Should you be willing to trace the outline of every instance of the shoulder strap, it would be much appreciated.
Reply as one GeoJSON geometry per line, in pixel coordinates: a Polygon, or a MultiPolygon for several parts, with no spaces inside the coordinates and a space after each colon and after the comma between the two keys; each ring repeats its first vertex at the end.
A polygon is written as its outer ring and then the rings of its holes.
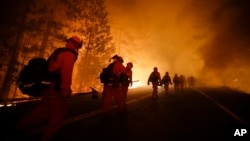
{"type": "Polygon", "coordinates": [[[108,65],[109,68],[113,68],[115,63],[113,62],[108,65]]]}
{"type": "Polygon", "coordinates": [[[62,48],[62,51],[60,52],[67,51],[68,51],[74,54],[75,56],[75,61],[76,61],[78,57],[78,53],[74,50],[69,48],[62,48]]]}

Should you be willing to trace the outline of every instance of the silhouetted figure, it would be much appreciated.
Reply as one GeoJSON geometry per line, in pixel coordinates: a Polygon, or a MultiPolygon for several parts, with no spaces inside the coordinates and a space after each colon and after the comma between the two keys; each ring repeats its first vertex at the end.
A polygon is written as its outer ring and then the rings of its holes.
{"type": "Polygon", "coordinates": [[[191,77],[188,77],[187,83],[188,83],[189,88],[193,88],[195,84],[195,78],[193,76],[189,76],[191,77]]]}
{"type": "Polygon", "coordinates": [[[71,92],[72,75],[74,64],[77,58],[78,51],[82,46],[82,40],[75,36],[71,38],[66,41],[66,46],[64,47],[70,49],[73,51],[62,52],[58,54],[56,58],[53,58],[53,54],[49,57],[48,62],[48,71],[58,74],[58,79],[54,82],[52,82],[51,89],[44,91],[44,96],[51,96],[46,98],[42,99],[42,103],[27,115],[23,117],[17,125],[17,131],[24,131],[28,129],[32,128],[44,121],[48,120],[48,124],[46,129],[41,138],[41,141],[48,141],[56,134],[63,124],[64,117],[67,110],[67,101],[72,91],[71,92]]]}
{"type": "Polygon", "coordinates": [[[186,87],[186,79],[184,75],[180,75],[179,79],[180,83],[180,89],[182,89],[186,87]]]}
{"type": "Polygon", "coordinates": [[[149,76],[147,84],[149,85],[151,81],[153,90],[152,94],[152,98],[154,99],[158,98],[158,86],[163,84],[161,82],[161,77],[159,71],[158,73],[158,68],[156,67],[154,67],[153,72],[151,72],[150,76],[149,76]]]}
{"type": "Polygon", "coordinates": [[[166,72],[162,79],[162,83],[164,86],[165,93],[167,96],[169,89],[169,85],[172,85],[172,82],[171,77],[170,77],[168,72],[166,72]]]}
{"type": "Polygon", "coordinates": [[[128,87],[133,85],[132,79],[133,71],[132,73],[133,64],[132,62],[128,62],[126,66],[126,73],[124,74],[120,74],[122,75],[121,79],[121,83],[123,88],[123,94],[126,100],[127,97],[128,87]]]}
{"type": "Polygon", "coordinates": [[[176,74],[175,73],[173,80],[174,86],[174,90],[175,92],[179,91],[180,83],[179,76],[176,74]]]}
{"type": "Polygon", "coordinates": [[[132,70],[133,66],[133,63],[132,62],[128,62],[126,66],[126,72],[125,74],[121,74],[122,78],[121,76],[122,91],[122,95],[124,96],[125,110],[125,116],[127,112],[126,99],[127,99],[128,87],[133,85],[132,78],[133,74],[132,70]]]}
{"type": "Polygon", "coordinates": [[[121,63],[123,63],[123,58],[117,55],[116,55],[112,57],[113,61],[112,63],[113,65],[111,72],[112,70],[112,79],[111,77],[108,81],[104,81],[103,86],[102,101],[102,105],[101,109],[103,116],[104,120],[105,119],[110,115],[108,113],[111,107],[113,99],[113,97],[117,105],[118,110],[118,114],[120,115],[124,114],[125,108],[125,98],[123,94],[122,93],[122,88],[120,78],[122,73],[123,75],[126,71],[125,66],[121,63]]]}

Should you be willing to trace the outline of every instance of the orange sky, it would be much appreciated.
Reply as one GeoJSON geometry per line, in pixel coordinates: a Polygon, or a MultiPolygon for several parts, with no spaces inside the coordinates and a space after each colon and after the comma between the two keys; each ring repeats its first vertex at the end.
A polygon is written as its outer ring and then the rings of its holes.
{"type": "Polygon", "coordinates": [[[185,0],[156,0],[152,1],[138,0],[106,0],[107,8],[110,16],[109,18],[115,42],[118,48],[117,52],[124,57],[125,63],[132,60],[135,63],[134,68],[134,78],[139,79],[144,83],[155,65],[157,66],[162,75],[168,70],[172,77],[175,73],[180,74],[197,76],[202,81],[210,84],[223,85],[231,85],[237,77],[239,83],[246,83],[246,78],[250,77],[248,64],[250,50],[249,45],[250,34],[249,29],[250,21],[249,23],[250,16],[248,8],[249,2],[242,0],[237,1],[231,0],[185,0]],[[244,76],[238,75],[243,73],[244,76]]]}
{"type": "MultiPolygon", "coordinates": [[[[250,91],[248,86],[250,78],[250,69],[249,65],[250,55],[250,2],[246,0],[154,0],[106,0],[106,4],[109,15],[109,20],[114,41],[117,47],[117,52],[124,57],[125,63],[131,60],[134,64],[134,80],[140,80],[141,84],[146,84],[147,79],[154,66],[157,66],[162,76],[167,70],[173,78],[174,74],[194,75],[201,83],[213,85],[226,85],[245,90],[250,91]]],[[[14,10],[17,6],[11,4],[13,0],[2,6],[2,10],[10,10],[0,18],[3,19],[10,18],[14,11],[7,7],[13,6],[14,10]]],[[[49,1],[57,4],[53,7],[57,13],[53,16],[58,20],[62,19],[60,13],[65,9],[55,1],[49,1]]]]}

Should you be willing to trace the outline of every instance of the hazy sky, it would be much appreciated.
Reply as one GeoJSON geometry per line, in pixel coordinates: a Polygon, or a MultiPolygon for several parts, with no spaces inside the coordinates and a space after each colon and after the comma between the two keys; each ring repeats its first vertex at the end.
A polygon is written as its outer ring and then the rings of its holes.
{"type": "Polygon", "coordinates": [[[248,83],[250,68],[248,64],[250,59],[250,19],[250,2],[246,0],[156,0],[107,0],[107,9],[110,15],[110,21],[115,43],[119,48],[118,53],[124,56],[125,62],[132,60],[135,64],[134,70],[135,74],[134,77],[145,81],[155,65],[157,66],[162,75],[168,70],[171,76],[175,74],[194,75],[202,79],[208,83],[218,84],[235,85],[235,82],[244,84],[248,83]]]}
{"type": "MultiPolygon", "coordinates": [[[[250,68],[249,64],[250,56],[250,4],[249,0],[106,0],[106,6],[109,13],[109,20],[114,41],[118,48],[116,52],[123,56],[125,63],[131,60],[134,64],[134,80],[140,80],[141,83],[145,84],[149,74],[156,65],[162,76],[167,70],[173,78],[174,73],[183,74],[186,76],[193,75],[199,79],[199,82],[220,85],[227,85],[244,89],[250,89],[248,86],[250,79],[250,68]]],[[[0,4],[2,9],[6,9],[10,11],[1,17],[1,22],[10,17],[14,10],[18,5],[12,5],[12,9],[9,9],[14,0],[0,4]]],[[[58,13],[64,9],[54,6],[58,13]]]]}

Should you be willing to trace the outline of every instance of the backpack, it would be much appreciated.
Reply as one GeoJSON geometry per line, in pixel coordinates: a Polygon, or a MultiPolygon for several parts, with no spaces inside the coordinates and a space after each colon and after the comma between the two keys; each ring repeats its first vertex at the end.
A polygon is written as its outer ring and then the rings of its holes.
{"type": "Polygon", "coordinates": [[[100,77],[101,83],[107,84],[108,83],[113,83],[113,82],[115,78],[115,74],[114,76],[113,71],[114,63],[112,63],[107,66],[108,67],[103,68],[101,74],[100,72],[100,77]]]}
{"type": "Polygon", "coordinates": [[[150,76],[149,81],[153,82],[157,82],[158,80],[158,76],[156,72],[152,72],[150,76]]]}
{"type": "Polygon", "coordinates": [[[177,76],[176,75],[173,79],[173,82],[176,84],[180,83],[179,77],[177,76]]]}
{"type": "Polygon", "coordinates": [[[23,94],[26,94],[30,96],[37,97],[42,96],[42,91],[46,90],[50,88],[52,83],[53,82],[60,77],[60,74],[51,72],[48,71],[48,65],[49,61],[54,60],[56,61],[57,55],[61,52],[65,51],[69,51],[75,54],[77,60],[77,53],[74,51],[68,48],[58,48],[52,53],[48,59],[42,58],[33,58],[29,60],[27,65],[24,66],[20,72],[18,77],[17,79],[17,83],[18,87],[23,94]]]}
{"type": "Polygon", "coordinates": [[[170,80],[168,76],[164,76],[162,80],[162,83],[168,83],[170,80]]]}

